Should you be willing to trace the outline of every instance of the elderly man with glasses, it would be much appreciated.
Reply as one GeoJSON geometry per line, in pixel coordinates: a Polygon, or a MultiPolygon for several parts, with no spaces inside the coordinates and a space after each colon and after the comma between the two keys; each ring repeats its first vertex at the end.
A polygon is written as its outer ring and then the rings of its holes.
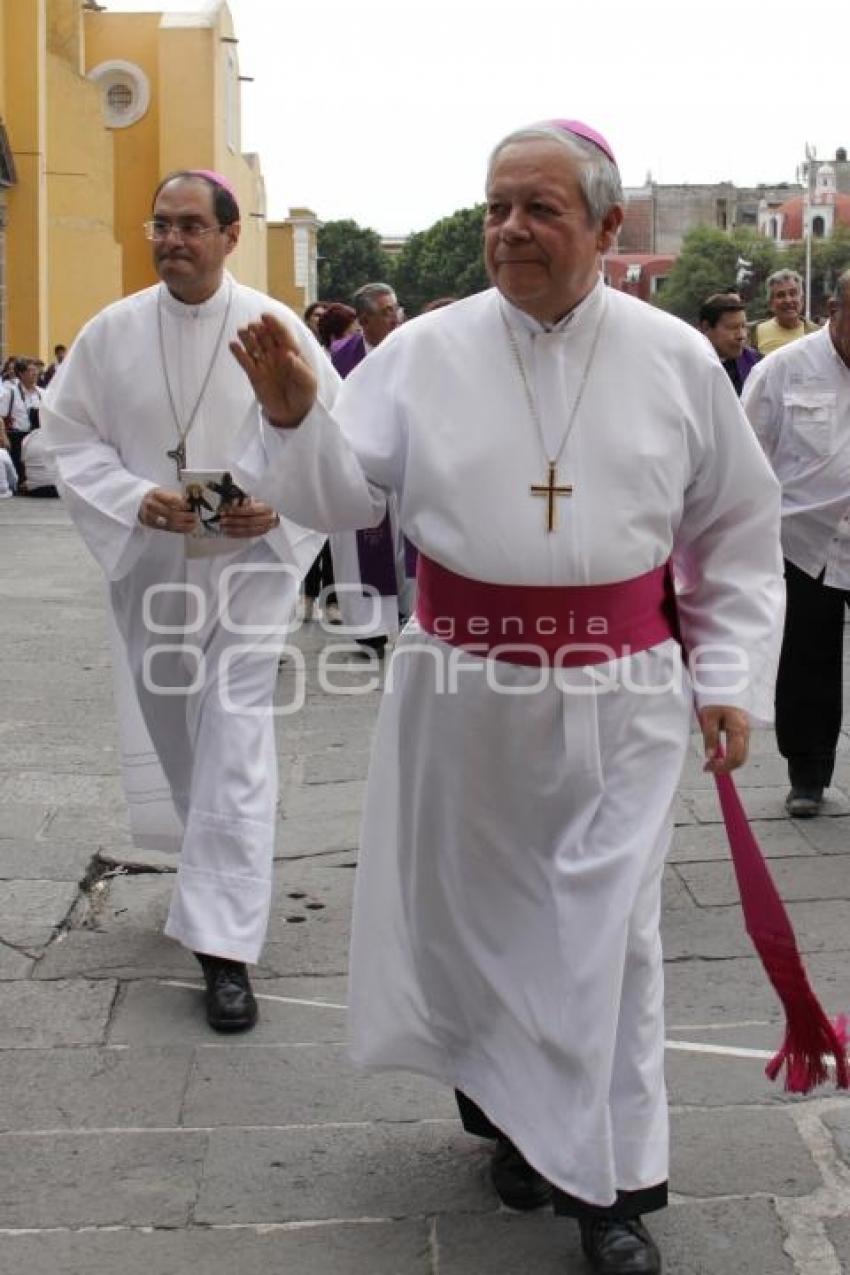
{"type": "Polygon", "coordinates": [[[226,179],[207,170],[174,172],[159,185],[146,226],[160,283],[108,307],[82,330],[46,400],[43,418],[70,514],[107,578],[116,634],[115,657],[124,770],[135,839],[141,846],[179,849],[181,858],[165,932],[197,955],[206,978],[208,1022],[219,1031],[252,1028],[258,1012],[245,965],[257,962],[264,941],[270,904],[277,784],[272,705],[281,636],[290,617],[299,582],[324,539],[289,522],[279,514],[270,482],[268,425],[262,422],[250,387],[226,349],[240,327],[264,313],[276,314],[319,379],[326,401],[334,399],[338,377],[305,325],[281,303],[236,282],[224,269],[241,233],[237,201],[226,179]],[[230,477],[247,498],[222,505],[219,534],[202,539],[185,489],[198,473],[230,477]]]}

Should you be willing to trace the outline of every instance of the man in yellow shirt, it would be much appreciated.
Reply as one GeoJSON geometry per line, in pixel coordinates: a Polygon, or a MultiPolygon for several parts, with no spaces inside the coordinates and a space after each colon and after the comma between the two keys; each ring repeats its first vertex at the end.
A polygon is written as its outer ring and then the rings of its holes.
{"type": "Polygon", "coordinates": [[[781,269],[770,275],[766,282],[768,305],[774,317],[754,325],[751,331],[751,345],[762,355],[768,354],[784,345],[817,330],[818,326],[802,318],[803,281],[799,274],[789,269],[781,269]]]}

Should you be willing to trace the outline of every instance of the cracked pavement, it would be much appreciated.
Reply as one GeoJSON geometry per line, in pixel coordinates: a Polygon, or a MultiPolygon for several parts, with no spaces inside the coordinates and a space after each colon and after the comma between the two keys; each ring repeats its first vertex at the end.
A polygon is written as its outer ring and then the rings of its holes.
{"type": "MultiPolygon", "coordinates": [[[[280,1272],[304,1275],[577,1275],[585,1271],[573,1225],[544,1213],[528,1217],[499,1211],[488,1184],[486,1149],[460,1131],[451,1097],[427,1079],[401,1074],[365,1078],[349,1068],[344,1051],[347,937],[359,811],[379,690],[364,690],[368,671],[353,664],[336,676],[355,693],[335,697],[319,690],[313,671],[324,638],[315,624],[297,634],[309,675],[306,705],[278,722],[281,786],[276,886],[269,939],[256,980],[262,1019],[256,1031],[236,1040],[213,1036],[205,1026],[196,963],[161,934],[174,862],[162,855],[136,855],[130,846],[120,788],[101,579],[57,503],[14,500],[0,504],[0,629],[4,650],[0,763],[0,1268],[21,1275],[164,1275],[280,1272]]],[[[850,1271],[850,1104],[826,1087],[809,1099],[790,1098],[763,1076],[764,1058],[781,1037],[779,1007],[744,934],[716,800],[693,747],[678,802],[676,835],[665,884],[664,925],[672,1137],[671,1208],[651,1220],[671,1275],[836,1275],[850,1271]]],[[[769,732],[762,732],[739,788],[792,915],[814,984],[831,1015],[850,1009],[850,739],[846,731],[825,817],[795,824],[784,818],[785,771],[769,732]]],[[[292,660],[280,672],[281,701],[294,691],[292,660]]]]}

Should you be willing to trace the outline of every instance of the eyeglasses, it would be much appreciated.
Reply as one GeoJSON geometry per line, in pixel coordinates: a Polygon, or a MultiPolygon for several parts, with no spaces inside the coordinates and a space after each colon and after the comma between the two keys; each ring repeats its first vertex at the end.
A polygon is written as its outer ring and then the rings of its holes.
{"type": "Polygon", "coordinates": [[[224,226],[218,224],[210,226],[198,221],[190,220],[172,222],[165,220],[155,219],[143,223],[143,230],[146,237],[149,241],[160,242],[165,240],[172,235],[177,235],[185,242],[196,242],[208,234],[224,230],[224,226]]]}

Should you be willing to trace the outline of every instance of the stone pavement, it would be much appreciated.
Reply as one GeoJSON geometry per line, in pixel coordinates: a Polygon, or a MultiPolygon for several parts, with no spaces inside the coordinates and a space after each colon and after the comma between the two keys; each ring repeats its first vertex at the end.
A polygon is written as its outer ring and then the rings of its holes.
{"type": "MultiPolygon", "coordinates": [[[[585,1270],[573,1225],[545,1214],[525,1217],[498,1211],[488,1184],[486,1152],[460,1130],[450,1097],[429,1081],[404,1075],[365,1079],[349,1069],[343,1046],[347,931],[358,815],[378,692],[330,697],[315,685],[315,662],[323,640],[315,624],[298,635],[309,673],[306,707],[280,722],[282,777],[277,883],[270,938],[258,975],[262,1020],[244,1039],[214,1038],[205,1027],[195,962],[160,934],[171,881],[161,862],[133,857],[124,827],[99,576],[56,503],[16,500],[0,503],[0,666],[0,1271],[24,1275],[266,1275],[578,1275],[585,1270]]],[[[672,1100],[673,1206],[653,1221],[671,1275],[833,1275],[850,1270],[850,1104],[827,1089],[809,1100],[790,1099],[763,1077],[764,1057],[780,1035],[778,1006],[744,936],[716,803],[695,749],[683,783],[665,901],[670,1095],[672,1100]]],[[[791,911],[817,987],[831,1013],[850,1008],[848,899],[850,895],[850,743],[847,736],[826,816],[792,825],[783,817],[784,770],[769,734],[762,734],[742,782],[746,803],[791,911]]],[[[280,677],[282,698],[295,686],[291,662],[280,677]]],[[[355,688],[364,674],[341,674],[355,688]]]]}

